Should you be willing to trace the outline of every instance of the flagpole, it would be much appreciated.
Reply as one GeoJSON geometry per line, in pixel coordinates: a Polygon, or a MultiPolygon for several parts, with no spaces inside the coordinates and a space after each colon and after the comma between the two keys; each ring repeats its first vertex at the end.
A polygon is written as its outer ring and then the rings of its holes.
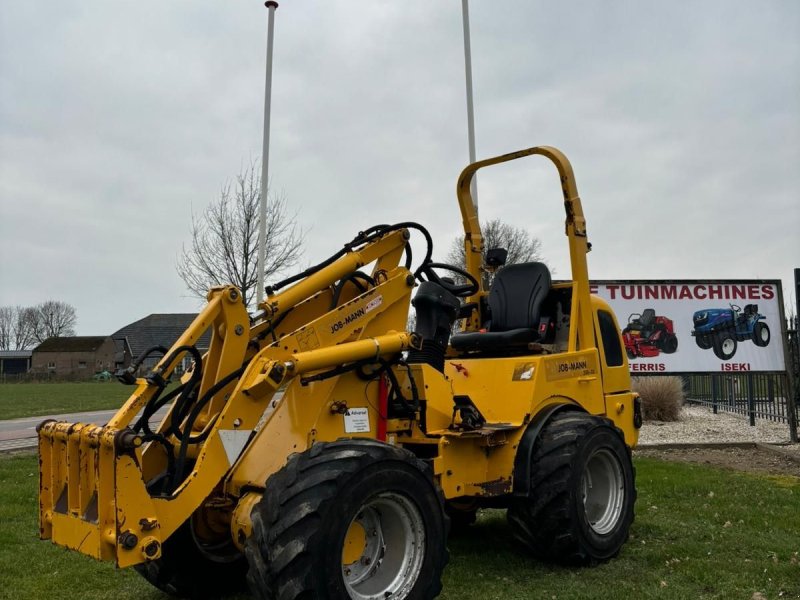
{"type": "MultiPolygon", "coordinates": [[[[469,157],[470,163],[476,163],[474,119],[472,79],[471,44],[470,36],[469,15],[468,0],[462,0],[462,13],[464,44],[467,106],[469,157]]],[[[471,194],[476,215],[478,214],[477,175],[474,175],[471,182],[471,194]]]]}
{"type": "Polygon", "coordinates": [[[264,4],[268,11],[268,27],[266,61],[265,96],[264,111],[262,157],[261,182],[259,216],[258,260],[257,269],[256,300],[259,305],[262,301],[265,293],[264,272],[265,268],[267,205],[269,153],[271,98],[273,42],[274,34],[274,15],[279,3],[273,0],[269,0],[264,4]]]}

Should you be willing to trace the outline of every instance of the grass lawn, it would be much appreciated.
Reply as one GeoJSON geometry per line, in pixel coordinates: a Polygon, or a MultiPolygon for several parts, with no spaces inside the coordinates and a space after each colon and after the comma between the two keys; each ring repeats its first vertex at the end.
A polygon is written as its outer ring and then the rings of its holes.
{"type": "Polygon", "coordinates": [[[10,383],[0,384],[0,420],[24,417],[119,408],[135,388],[114,381],[110,382],[30,383],[10,383]]]}
{"type": "MultiPolygon", "coordinates": [[[[736,473],[700,466],[637,458],[639,499],[631,539],[617,559],[593,569],[572,569],[537,563],[517,550],[501,511],[486,511],[475,526],[449,541],[450,563],[444,574],[443,599],[584,599],[655,598],[664,599],[707,598],[750,600],[757,591],[768,599],[800,597],[800,479],[792,477],[769,477],[736,473]]],[[[37,461],[34,454],[0,455],[0,599],[35,599],[47,597],[150,599],[166,598],[131,570],[116,571],[112,566],[38,540],[36,515],[37,461]]]]}

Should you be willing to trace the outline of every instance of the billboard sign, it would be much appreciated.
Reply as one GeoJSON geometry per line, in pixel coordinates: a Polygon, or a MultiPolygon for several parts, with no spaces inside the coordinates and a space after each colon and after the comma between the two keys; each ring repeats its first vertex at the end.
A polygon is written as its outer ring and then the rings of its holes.
{"type": "Polygon", "coordinates": [[[631,372],[720,372],[785,371],[782,331],[782,295],[779,281],[694,281],[597,281],[591,283],[591,292],[608,301],[619,320],[631,372]]]}

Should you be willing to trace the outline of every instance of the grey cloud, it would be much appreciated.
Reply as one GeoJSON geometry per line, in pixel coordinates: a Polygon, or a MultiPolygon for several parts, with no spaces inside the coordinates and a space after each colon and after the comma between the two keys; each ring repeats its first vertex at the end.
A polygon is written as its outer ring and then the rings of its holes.
{"type": "MultiPolygon", "coordinates": [[[[800,254],[797,231],[800,220],[800,5],[787,1],[623,2],[473,2],[471,8],[478,156],[484,157],[539,143],[561,146],[573,160],[595,247],[590,259],[593,277],[782,277],[786,286],[800,254]]],[[[0,254],[18,258],[0,265],[0,304],[35,303],[47,297],[61,297],[77,306],[80,334],[106,333],[150,312],[193,310],[197,302],[188,298],[174,271],[175,257],[188,237],[190,210],[200,211],[241,166],[260,154],[266,12],[258,2],[64,2],[55,10],[42,1],[4,5],[0,29],[0,254]]],[[[285,191],[308,233],[307,263],[325,257],[358,230],[376,222],[416,219],[432,229],[442,256],[461,226],[454,195],[455,180],[467,159],[460,8],[459,3],[286,2],[277,11],[270,174],[273,185],[285,191]]],[[[568,275],[556,176],[543,162],[532,162],[480,176],[481,215],[507,218],[539,235],[560,276],[568,275]]]]}

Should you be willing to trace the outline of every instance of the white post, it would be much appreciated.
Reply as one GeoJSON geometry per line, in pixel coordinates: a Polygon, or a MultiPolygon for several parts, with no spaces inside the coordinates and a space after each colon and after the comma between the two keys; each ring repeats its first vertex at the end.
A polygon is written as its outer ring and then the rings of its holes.
{"type": "Polygon", "coordinates": [[[270,123],[271,98],[272,64],[274,26],[274,16],[275,10],[278,6],[278,2],[271,0],[264,3],[268,10],[268,29],[267,46],[263,136],[261,177],[259,234],[258,251],[256,301],[259,305],[264,298],[265,286],[264,278],[266,234],[268,179],[270,123]]]}
{"type": "MultiPolygon", "coordinates": [[[[466,84],[467,109],[468,129],[469,157],[470,163],[476,162],[475,142],[474,119],[472,81],[471,46],[470,36],[469,17],[468,0],[462,0],[462,9],[464,40],[466,84]]],[[[476,215],[478,215],[477,175],[472,177],[471,186],[471,194],[476,215]]]]}

